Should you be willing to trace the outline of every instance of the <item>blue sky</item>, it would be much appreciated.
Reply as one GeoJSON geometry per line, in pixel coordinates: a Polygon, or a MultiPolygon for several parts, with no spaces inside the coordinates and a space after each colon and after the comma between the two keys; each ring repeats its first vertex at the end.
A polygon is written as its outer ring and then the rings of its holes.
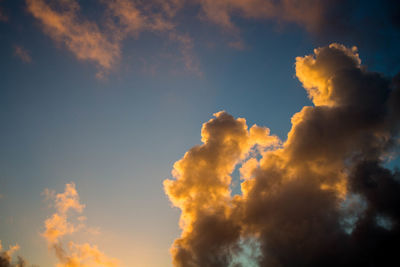
{"type": "MultiPolygon", "coordinates": [[[[389,75],[397,73],[399,65],[387,69],[385,51],[375,48],[367,42],[358,44],[355,35],[316,36],[300,23],[284,21],[279,22],[275,18],[253,19],[239,16],[231,18],[240,31],[234,33],[207,20],[195,4],[184,7],[175,17],[176,31],[190,37],[194,45],[189,52],[196,65],[196,70],[188,69],[179,44],[166,38],[165,34],[144,31],[136,36],[128,36],[122,41],[120,61],[108,70],[104,78],[97,78],[98,66],[91,61],[79,59],[62,41],[57,41],[43,29],[42,23],[27,10],[25,1],[2,0],[0,4],[1,10],[9,18],[0,22],[0,195],[0,239],[5,247],[17,243],[21,248],[19,252],[30,262],[42,266],[53,266],[57,260],[48,250],[46,241],[42,236],[44,221],[52,213],[42,193],[46,187],[61,193],[66,183],[74,181],[81,200],[86,206],[84,213],[88,225],[98,228],[101,234],[74,237],[97,244],[101,250],[121,261],[121,266],[172,266],[168,249],[179,234],[179,210],[172,207],[163,190],[162,181],[170,177],[173,164],[192,146],[200,143],[201,125],[212,117],[213,113],[224,110],[236,117],[246,118],[248,126],[255,124],[268,127],[284,141],[291,127],[290,117],[306,105],[313,105],[295,75],[294,65],[296,57],[312,53],[314,48],[336,42],[358,47],[362,61],[372,70],[382,71],[389,75]],[[14,51],[18,45],[32,58],[27,63],[14,51]],[[239,49],[231,47],[229,43],[238,40],[244,45],[239,49]]],[[[88,1],[75,1],[81,5],[80,17],[101,24],[104,19],[104,6],[92,0],[88,1]]],[[[388,36],[396,39],[399,35],[388,28],[388,36]]]]}

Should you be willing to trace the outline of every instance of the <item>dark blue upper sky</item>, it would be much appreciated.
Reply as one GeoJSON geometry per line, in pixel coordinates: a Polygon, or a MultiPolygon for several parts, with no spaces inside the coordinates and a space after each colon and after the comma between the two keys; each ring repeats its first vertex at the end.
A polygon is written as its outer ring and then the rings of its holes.
{"type": "MultiPolygon", "coordinates": [[[[91,238],[105,251],[117,258],[126,266],[170,266],[168,248],[179,232],[177,210],[171,209],[162,187],[162,181],[170,176],[172,165],[192,146],[200,143],[200,126],[216,112],[225,110],[236,117],[246,118],[248,126],[255,124],[268,127],[284,141],[291,126],[290,117],[304,106],[312,104],[295,76],[294,67],[295,57],[311,54],[314,48],[336,42],[349,46],[357,46],[363,63],[371,70],[381,71],[390,77],[399,71],[400,44],[398,6],[390,1],[344,1],[352,7],[350,12],[329,2],[326,19],[338,17],[342,20],[324,21],[320,18],[310,22],[300,19],[281,18],[267,14],[254,16],[238,9],[229,12],[234,29],[220,25],[218,20],[209,18],[197,1],[182,6],[171,19],[174,25],[173,29],[159,31],[146,29],[133,34],[127,33],[118,42],[120,56],[110,68],[99,65],[96,61],[78,57],[77,52],[68,48],[69,36],[57,37],[43,20],[28,9],[28,2],[53,3],[49,1],[2,0],[0,6],[3,18],[0,22],[0,238],[5,246],[17,243],[21,246],[21,252],[30,262],[49,267],[56,260],[48,253],[45,240],[39,236],[43,229],[43,222],[50,213],[41,194],[46,187],[61,191],[66,183],[74,181],[86,209],[89,224],[99,228],[102,234],[91,238]],[[321,27],[313,28],[308,24],[320,23],[321,27]],[[95,77],[99,71],[105,72],[104,77],[95,77]]],[[[77,22],[90,21],[96,24],[106,38],[115,39],[107,28],[107,7],[99,1],[68,1],[80,4],[80,10],[76,12],[77,22]]],[[[144,9],[143,13],[151,17],[154,11],[144,9]]],[[[58,14],[63,14],[63,7],[54,7],[58,14]]]]}

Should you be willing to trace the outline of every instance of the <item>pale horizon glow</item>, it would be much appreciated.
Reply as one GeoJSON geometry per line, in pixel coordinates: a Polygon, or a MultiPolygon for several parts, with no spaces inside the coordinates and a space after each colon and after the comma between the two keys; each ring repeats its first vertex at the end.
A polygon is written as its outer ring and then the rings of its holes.
{"type": "MultiPolygon", "coordinates": [[[[272,235],[268,227],[279,225],[289,233],[295,228],[290,222],[311,211],[291,207],[285,193],[293,190],[300,204],[303,196],[309,194],[325,205],[329,219],[321,215],[319,206],[309,204],[315,213],[317,230],[347,234],[326,238],[334,244],[356,231],[361,238],[366,228],[378,235],[397,230],[398,222],[390,201],[370,204],[383,193],[366,194],[361,183],[352,182],[357,176],[385,177],[383,188],[393,188],[386,196],[396,195],[397,185],[385,178],[396,176],[397,158],[397,95],[400,66],[400,4],[389,0],[358,1],[234,0],[149,0],[89,0],[0,0],[0,267],[19,267],[23,263],[28,267],[181,267],[214,264],[218,266],[286,264],[278,252],[287,249],[282,232],[272,235]],[[308,191],[293,189],[290,183],[303,176],[313,177],[308,191]],[[278,209],[272,209],[265,203],[275,203],[294,216],[284,221],[278,209]],[[276,217],[276,222],[261,216],[258,209],[267,210],[276,217]],[[263,181],[264,175],[279,180],[275,186],[263,181]],[[363,157],[370,160],[365,166],[354,161],[363,157]],[[262,258],[271,251],[275,251],[267,264],[262,258]],[[221,229],[214,233],[207,223],[221,229]],[[345,118],[358,118],[350,124],[345,118]],[[370,222],[362,229],[356,226],[370,222]],[[210,246],[214,253],[205,253],[210,246]]],[[[315,255],[311,240],[303,246],[310,250],[292,252],[293,259],[299,255],[315,255]]],[[[308,232],[307,223],[300,224],[298,232],[308,232]]],[[[299,236],[288,236],[286,240],[301,240],[299,236]]],[[[398,238],[389,234],[383,238],[398,238]]]]}

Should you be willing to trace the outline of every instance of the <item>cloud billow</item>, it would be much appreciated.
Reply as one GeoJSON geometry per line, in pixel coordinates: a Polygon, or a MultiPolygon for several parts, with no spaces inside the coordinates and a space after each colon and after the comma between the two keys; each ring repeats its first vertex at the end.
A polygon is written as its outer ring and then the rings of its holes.
{"type": "Polygon", "coordinates": [[[315,49],[312,55],[296,58],[296,74],[314,105],[304,107],[292,117],[292,127],[285,142],[281,142],[266,129],[255,125],[249,130],[244,119],[237,119],[225,112],[216,113],[214,118],[202,126],[202,144],[191,148],[174,166],[173,179],[164,181],[165,190],[172,203],[182,211],[180,222],[182,234],[173,244],[171,250],[174,266],[247,266],[237,258],[250,246],[242,244],[249,240],[258,245],[252,248],[258,253],[248,253],[248,260],[264,266],[392,266],[399,263],[396,248],[399,241],[400,203],[399,173],[385,167],[385,163],[395,155],[398,142],[399,124],[400,85],[398,77],[392,78],[368,70],[362,65],[356,47],[350,48],[335,43],[328,46],[315,49]],[[233,196],[230,190],[232,171],[241,164],[241,194],[233,196]]]}
{"type": "Polygon", "coordinates": [[[46,189],[44,192],[47,198],[53,200],[56,212],[45,220],[45,231],[41,234],[46,240],[50,249],[53,250],[58,260],[57,267],[80,267],[87,266],[110,267],[115,267],[119,266],[119,262],[117,259],[109,257],[101,251],[99,250],[97,246],[86,243],[80,244],[71,240],[66,247],[62,239],[83,229],[89,230],[85,224],[86,217],[82,216],[78,217],[77,219],[79,223],[72,222],[72,217],[71,212],[81,214],[86,206],[80,203],[80,198],[74,183],[67,183],[65,186],[65,192],[56,194],[54,191],[46,189]]]}

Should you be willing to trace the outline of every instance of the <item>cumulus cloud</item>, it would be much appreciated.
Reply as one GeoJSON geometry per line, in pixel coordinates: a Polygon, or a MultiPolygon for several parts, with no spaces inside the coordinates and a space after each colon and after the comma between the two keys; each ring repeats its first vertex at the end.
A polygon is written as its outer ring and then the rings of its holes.
{"type": "Polygon", "coordinates": [[[82,267],[86,266],[107,267],[115,267],[119,266],[119,262],[117,259],[109,257],[99,250],[97,246],[86,243],[82,244],[77,244],[76,242],[70,241],[66,247],[63,243],[63,237],[74,233],[86,227],[84,223],[85,217],[77,217],[78,224],[73,222],[71,213],[81,214],[85,206],[80,203],[79,197],[74,183],[68,183],[65,187],[65,192],[57,194],[53,191],[47,189],[44,193],[47,198],[54,200],[54,207],[56,211],[54,214],[45,220],[45,229],[42,235],[46,239],[49,246],[55,253],[58,260],[57,267],[82,267]]]}
{"type": "Polygon", "coordinates": [[[183,230],[182,236],[174,242],[171,252],[176,266],[212,266],[212,262],[219,262],[223,265],[227,266],[226,250],[233,249],[229,247],[240,235],[240,227],[236,222],[229,219],[231,212],[229,205],[231,200],[230,193],[231,174],[237,163],[244,159],[259,139],[263,140],[263,145],[270,146],[276,144],[278,140],[276,136],[270,136],[268,129],[263,129],[261,134],[256,125],[249,130],[244,119],[236,119],[225,112],[217,112],[215,117],[203,125],[201,133],[203,144],[190,149],[181,160],[174,164],[173,175],[176,180],[165,180],[164,185],[165,189],[173,204],[182,210],[182,214],[180,224],[183,230]],[[208,251],[216,251],[215,255],[211,255],[208,251]],[[208,255],[205,259],[202,255],[208,255]]]}
{"type": "MultiPolygon", "coordinates": [[[[3,250],[2,244],[0,239],[0,267],[27,267],[28,265],[26,261],[20,256],[17,256],[17,260],[15,261],[12,260],[13,256],[13,254],[21,248],[17,245],[11,246],[6,250],[3,250]]],[[[34,267],[36,266],[31,266],[34,267]]]]}
{"type": "Polygon", "coordinates": [[[253,126],[248,130],[245,119],[233,117],[225,112],[214,113],[215,118],[204,124],[202,130],[202,144],[192,148],[174,165],[173,174],[174,179],[164,181],[164,188],[173,205],[181,209],[180,226],[183,232],[171,247],[174,266],[248,266],[250,261],[260,266],[388,266],[399,262],[396,250],[400,238],[399,231],[400,213],[398,207],[400,200],[399,172],[385,168],[385,163],[398,145],[400,89],[398,76],[392,79],[381,74],[369,71],[361,63],[356,47],[349,48],[339,44],[314,49],[314,54],[296,58],[296,75],[303,85],[314,105],[305,107],[292,117],[292,127],[285,142],[281,144],[277,138],[270,135],[269,129],[253,126]],[[240,166],[241,182],[241,194],[233,196],[230,189],[232,171],[240,166]],[[243,261],[243,255],[249,258],[243,261]]]}
{"type": "Polygon", "coordinates": [[[19,247],[18,245],[10,246],[8,250],[4,250],[3,252],[3,249],[1,241],[0,242],[0,266],[3,267],[8,267],[15,266],[11,264],[11,262],[12,254],[19,249],[19,247]]]}

